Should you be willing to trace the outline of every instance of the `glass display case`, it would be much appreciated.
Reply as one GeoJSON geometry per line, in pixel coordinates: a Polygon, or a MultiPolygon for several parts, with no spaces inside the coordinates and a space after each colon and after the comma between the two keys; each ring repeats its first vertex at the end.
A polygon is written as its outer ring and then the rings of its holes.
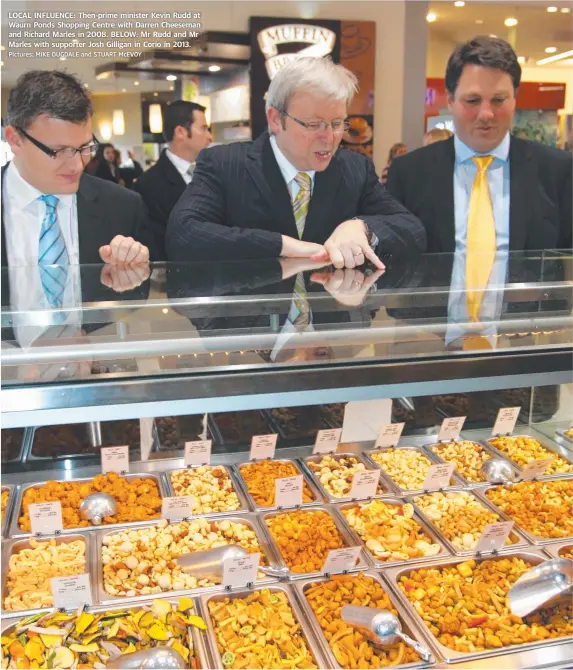
{"type": "MultiPolygon", "coordinates": [[[[159,635],[169,621],[199,613],[207,629],[192,627],[181,652],[190,667],[246,667],[240,663],[271,663],[272,648],[286,664],[300,657],[304,667],[370,667],[427,665],[408,645],[375,646],[340,620],[340,610],[328,605],[327,593],[339,592],[336,603],[372,604],[398,614],[404,630],[431,650],[433,667],[477,668],[563,666],[568,660],[573,634],[573,611],[566,606],[525,617],[526,635],[510,618],[506,596],[512,582],[531,567],[573,548],[573,409],[573,255],[559,250],[498,257],[499,280],[482,293],[480,321],[469,320],[465,284],[456,256],[443,254],[386,260],[386,271],[326,269],[302,259],[210,264],[164,264],[125,269],[91,266],[71,268],[76,300],[55,310],[28,299],[18,287],[26,286],[26,268],[2,269],[2,377],[3,649],[5,658],[49,654],[17,636],[19,618],[40,612],[45,627],[57,625],[45,614],[54,603],[49,578],[89,573],[93,613],[133,608],[128,625],[157,618],[159,635]],[[247,587],[224,587],[221,576],[202,579],[178,568],[177,557],[223,544],[237,544],[250,553],[259,553],[261,570],[247,587]],[[99,523],[84,517],[79,502],[92,493],[104,491],[114,497],[118,508],[99,523]],[[480,464],[495,456],[507,460],[517,484],[511,486],[486,482],[480,464]],[[262,615],[292,621],[296,650],[268,637],[262,615]],[[126,446],[130,464],[116,474],[102,474],[102,448],[126,446]],[[34,535],[45,519],[29,505],[60,502],[61,530],[34,535]],[[514,521],[506,540],[492,553],[479,544],[487,524],[514,521]],[[253,462],[252,437],[277,435],[272,457],[253,462]],[[552,507],[552,522],[520,513],[528,496],[552,507]],[[224,622],[256,602],[252,622],[227,635],[224,622]],[[502,408],[516,408],[511,435],[491,435],[502,408]],[[338,569],[325,561],[330,551],[357,546],[358,555],[338,569]],[[461,416],[466,418],[458,438],[439,439],[443,420],[461,416]],[[501,574],[498,595],[490,601],[476,584],[488,584],[494,567],[501,574]],[[169,512],[164,500],[189,495],[187,512],[169,512]],[[451,478],[432,486],[436,466],[454,462],[451,478]],[[404,423],[401,433],[380,446],[381,427],[404,423]],[[356,477],[370,470],[375,478],[373,489],[359,489],[356,477]],[[24,575],[37,569],[41,576],[32,589],[24,575]],[[291,477],[300,478],[291,494],[280,488],[291,477]],[[155,602],[161,598],[172,603],[169,618],[155,602]],[[49,544],[52,557],[46,566],[38,556],[49,544]],[[329,439],[337,453],[315,453],[329,439]]],[[[97,640],[80,634],[62,661],[88,664],[107,655],[97,640]]]]}

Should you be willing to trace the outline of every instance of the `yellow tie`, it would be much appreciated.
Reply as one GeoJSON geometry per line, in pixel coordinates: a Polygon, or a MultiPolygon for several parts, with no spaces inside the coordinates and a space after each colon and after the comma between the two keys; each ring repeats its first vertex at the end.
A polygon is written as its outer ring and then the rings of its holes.
{"type": "Polygon", "coordinates": [[[304,231],[305,223],[308,212],[311,195],[311,178],[306,172],[300,172],[295,176],[294,180],[298,185],[300,189],[293,201],[293,208],[297,230],[300,239],[302,239],[304,231]]]}
{"type": "Polygon", "coordinates": [[[487,286],[496,254],[496,236],[495,223],[491,198],[487,177],[487,170],[493,160],[493,156],[475,156],[473,158],[478,170],[472,189],[469,206],[467,236],[466,281],[468,315],[471,321],[479,321],[479,314],[485,290],[487,286]]]}

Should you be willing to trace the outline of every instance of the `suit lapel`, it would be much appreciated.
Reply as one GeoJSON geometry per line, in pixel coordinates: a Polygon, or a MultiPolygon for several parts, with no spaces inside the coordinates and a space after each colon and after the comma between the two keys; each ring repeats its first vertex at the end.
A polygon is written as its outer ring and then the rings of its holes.
{"type": "Polygon", "coordinates": [[[79,258],[80,264],[100,263],[98,240],[97,234],[98,228],[101,224],[101,215],[98,211],[97,192],[91,188],[91,185],[84,175],[81,177],[77,197],[78,232],[79,240],[79,258]]]}
{"type": "Polygon", "coordinates": [[[510,143],[509,159],[510,163],[510,234],[509,249],[514,250],[522,250],[526,248],[528,228],[530,224],[535,218],[535,194],[537,190],[528,144],[512,137],[510,143]]]}
{"type": "MultiPolygon", "coordinates": [[[[440,150],[436,151],[432,173],[432,188],[431,197],[435,204],[435,212],[434,221],[436,228],[436,233],[440,241],[439,251],[450,252],[455,251],[455,224],[454,201],[454,190],[453,186],[454,176],[455,151],[453,138],[439,143],[440,150]]],[[[436,251],[439,249],[429,249],[429,251],[436,251]]]]}
{"type": "Polygon", "coordinates": [[[330,228],[324,225],[325,220],[328,221],[332,220],[330,213],[336,203],[336,196],[342,176],[342,170],[335,154],[330,164],[325,171],[315,173],[313,193],[310,202],[303,235],[303,239],[313,241],[320,238],[320,234],[317,238],[318,231],[328,230],[330,228]]]}
{"type": "Polygon", "coordinates": [[[179,172],[166,154],[166,150],[164,148],[157,163],[160,165],[166,181],[182,189],[185,189],[186,185],[185,181],[179,172]]]}

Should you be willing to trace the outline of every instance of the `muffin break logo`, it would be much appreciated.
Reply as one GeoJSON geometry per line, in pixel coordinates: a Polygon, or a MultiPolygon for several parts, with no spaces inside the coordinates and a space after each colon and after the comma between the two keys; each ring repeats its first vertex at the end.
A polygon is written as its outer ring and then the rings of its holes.
{"type": "Polygon", "coordinates": [[[277,72],[287,63],[297,58],[305,56],[312,57],[323,57],[331,53],[335,44],[336,34],[329,29],[317,26],[304,24],[283,24],[267,28],[258,33],[257,39],[261,50],[266,60],[266,67],[269,79],[273,79],[277,72]],[[278,46],[303,43],[310,45],[294,53],[279,53],[278,46]]]}

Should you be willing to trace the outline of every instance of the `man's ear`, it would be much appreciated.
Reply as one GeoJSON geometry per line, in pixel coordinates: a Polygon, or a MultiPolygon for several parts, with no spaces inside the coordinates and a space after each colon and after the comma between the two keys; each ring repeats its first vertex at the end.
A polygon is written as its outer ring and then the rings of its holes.
{"type": "Polygon", "coordinates": [[[274,135],[279,134],[282,128],[282,116],[280,112],[275,107],[270,107],[267,111],[267,121],[274,135]]]}
{"type": "Polygon", "coordinates": [[[454,102],[454,95],[447,93],[447,96],[448,108],[451,112],[454,102]]]}
{"type": "Polygon", "coordinates": [[[8,125],[4,131],[5,138],[13,154],[17,155],[21,153],[23,140],[18,132],[14,126],[8,125]]]}

